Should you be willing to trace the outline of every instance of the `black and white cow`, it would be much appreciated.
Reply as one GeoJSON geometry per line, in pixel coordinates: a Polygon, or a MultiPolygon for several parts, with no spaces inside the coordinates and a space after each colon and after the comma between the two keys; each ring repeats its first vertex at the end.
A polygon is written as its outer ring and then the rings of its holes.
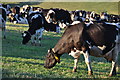
{"type": "Polygon", "coordinates": [[[4,39],[6,38],[6,18],[7,16],[6,9],[1,6],[0,7],[0,30],[3,31],[4,39]]]}
{"type": "Polygon", "coordinates": [[[10,22],[18,23],[17,22],[18,16],[20,13],[20,6],[16,6],[11,9],[12,11],[13,12],[8,15],[8,20],[10,20],[10,22]]]}
{"type": "Polygon", "coordinates": [[[100,19],[100,15],[96,13],[93,11],[88,11],[80,10],[77,10],[69,12],[71,13],[71,17],[72,21],[75,21],[86,22],[87,20],[97,22],[101,22],[100,19]]]}
{"type": "Polygon", "coordinates": [[[120,23],[120,15],[117,15],[109,14],[108,17],[109,15],[108,20],[109,22],[114,23],[120,23]]]}
{"type": "Polygon", "coordinates": [[[8,19],[9,21],[14,23],[15,25],[16,23],[23,24],[28,24],[27,20],[25,16],[25,13],[22,13],[20,9],[20,6],[16,6],[12,8],[12,12],[8,15],[8,19]]]}
{"type": "MultiPolygon", "coordinates": [[[[44,22],[42,14],[38,12],[31,12],[28,16],[27,18],[29,26],[29,27],[28,31],[26,31],[22,34],[23,38],[22,43],[23,44],[29,43],[27,42],[30,40],[32,36],[33,35],[37,32],[43,34],[42,33],[42,29],[44,22]],[[38,30],[39,31],[37,31],[37,30],[38,30]]],[[[39,40],[41,40],[42,35],[41,37],[40,35],[39,40]]]]}
{"type": "Polygon", "coordinates": [[[44,30],[49,31],[53,31],[59,33],[60,33],[60,28],[57,24],[49,23],[48,23],[43,15],[43,13],[37,11],[34,11],[30,12],[27,18],[28,19],[29,27],[28,31],[26,31],[22,34],[23,38],[22,44],[24,44],[28,43],[29,40],[32,39],[32,42],[35,43],[37,42],[34,42],[34,39],[38,41],[37,43],[41,44],[40,43],[40,39],[41,41],[42,34],[44,30]]]}
{"type": "Polygon", "coordinates": [[[24,17],[28,17],[26,16],[32,11],[41,11],[43,9],[39,7],[33,7],[29,5],[23,5],[23,7],[21,9],[20,13],[25,15],[24,16],[24,17]]]}
{"type": "Polygon", "coordinates": [[[69,12],[71,13],[71,17],[72,21],[81,21],[81,22],[85,21],[86,16],[86,12],[81,10],[77,10],[69,12]]]}
{"type": "Polygon", "coordinates": [[[100,15],[101,22],[102,21],[108,21],[108,16],[107,12],[102,12],[100,15]]]}
{"type": "Polygon", "coordinates": [[[12,11],[11,10],[11,6],[7,4],[1,4],[3,8],[4,7],[6,10],[7,17],[12,11]]]}
{"type": "MultiPolygon", "coordinates": [[[[99,55],[101,55],[101,57],[105,57],[106,58],[112,61],[112,67],[111,71],[109,75],[110,76],[116,75],[116,65],[118,53],[118,46],[119,48],[118,43],[119,43],[118,38],[118,32],[116,28],[116,26],[102,23],[100,24],[95,23],[90,25],[88,26],[90,27],[86,27],[86,26],[83,22],[81,23],[69,26],[65,31],[62,37],[55,46],[55,47],[49,50],[48,51],[45,62],[44,67],[47,68],[51,68],[55,66],[58,61],[59,64],[60,60],[60,56],[64,54],[65,53],[70,53],[71,51],[76,49],[77,50],[84,55],[86,64],[87,64],[88,68],[88,74],[91,75],[92,75],[92,69],[90,64],[89,55],[93,55],[91,54],[91,50],[93,50],[94,54],[99,55]],[[99,45],[100,46],[104,46],[104,49],[99,51],[101,51],[101,53],[99,54],[95,51],[92,48],[94,45],[97,49],[99,45]],[[110,55],[111,55],[111,59],[110,59],[110,55]]],[[[76,68],[76,66],[74,70],[75,72],[76,68]]]]}
{"type": "MultiPolygon", "coordinates": [[[[69,11],[61,9],[56,8],[54,9],[50,9],[47,14],[46,19],[48,23],[57,23],[62,24],[60,23],[67,25],[71,24],[72,23],[71,16],[69,12],[69,11]]],[[[61,25],[61,27],[62,27],[62,26],[61,25]]]]}

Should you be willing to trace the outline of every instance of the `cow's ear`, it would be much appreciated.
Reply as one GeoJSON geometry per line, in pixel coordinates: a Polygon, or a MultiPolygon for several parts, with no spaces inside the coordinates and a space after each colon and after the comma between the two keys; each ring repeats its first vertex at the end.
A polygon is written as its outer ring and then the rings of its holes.
{"type": "Polygon", "coordinates": [[[52,51],[52,48],[48,49],[51,51],[52,51]]]}
{"type": "Polygon", "coordinates": [[[54,48],[50,48],[49,51],[49,53],[53,53],[51,54],[55,53],[54,48]]]}
{"type": "Polygon", "coordinates": [[[48,53],[52,52],[52,48],[51,47],[48,51],[48,53]]]}

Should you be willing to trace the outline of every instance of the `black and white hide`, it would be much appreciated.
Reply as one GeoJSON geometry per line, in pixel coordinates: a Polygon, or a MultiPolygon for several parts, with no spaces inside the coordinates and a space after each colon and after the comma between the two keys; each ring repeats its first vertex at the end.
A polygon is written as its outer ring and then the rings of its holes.
{"type": "Polygon", "coordinates": [[[69,12],[69,11],[61,9],[56,8],[54,9],[50,9],[47,14],[46,19],[48,23],[52,23],[56,24],[57,23],[61,25],[58,25],[62,28],[64,28],[63,24],[64,25],[68,25],[72,23],[71,16],[69,12]]]}
{"type": "Polygon", "coordinates": [[[28,43],[29,40],[33,41],[32,42],[32,44],[36,43],[34,44],[39,44],[40,46],[40,41],[42,37],[43,32],[44,30],[48,31],[52,31],[58,33],[60,33],[60,28],[57,24],[49,23],[48,23],[43,15],[43,13],[36,11],[34,11],[30,13],[27,18],[29,26],[29,29],[22,34],[23,38],[22,44],[24,44],[28,43]]]}

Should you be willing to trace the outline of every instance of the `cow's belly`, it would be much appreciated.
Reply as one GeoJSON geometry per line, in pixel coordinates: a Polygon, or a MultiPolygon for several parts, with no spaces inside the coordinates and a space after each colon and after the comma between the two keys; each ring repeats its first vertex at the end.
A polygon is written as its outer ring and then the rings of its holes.
{"type": "Polygon", "coordinates": [[[94,46],[90,48],[90,54],[91,56],[102,57],[102,54],[101,56],[102,52],[102,48],[99,48],[95,46],[94,46]]]}

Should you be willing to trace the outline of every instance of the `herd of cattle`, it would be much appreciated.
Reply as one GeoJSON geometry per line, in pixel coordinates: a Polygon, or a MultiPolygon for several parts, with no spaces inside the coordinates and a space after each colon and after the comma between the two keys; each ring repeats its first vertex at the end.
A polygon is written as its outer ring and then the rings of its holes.
{"type": "MultiPolygon", "coordinates": [[[[120,31],[119,33],[120,27],[120,15],[116,15],[105,13],[107,12],[103,12],[100,14],[98,14],[93,11],[88,11],[80,10],[70,11],[62,9],[55,8],[45,9],[38,7],[34,7],[27,5],[22,6],[24,7],[16,6],[12,8],[8,5],[1,4],[0,10],[2,10],[2,13],[0,13],[0,23],[1,21],[0,26],[3,26],[5,31],[5,25],[6,19],[15,24],[19,23],[22,24],[28,24],[29,26],[28,30],[23,33],[22,32],[23,41],[22,39],[22,44],[25,44],[29,42],[30,39],[32,42],[33,43],[40,43],[41,37],[42,39],[42,34],[44,30],[49,31],[53,31],[57,33],[60,33],[61,28],[64,28],[65,30],[61,38],[55,46],[55,47],[48,50],[48,54],[47,54],[44,67],[47,68],[51,68],[55,66],[58,61],[59,64],[60,60],[60,56],[65,53],[67,53],[75,58],[75,62],[73,70],[74,73],[77,69],[78,57],[79,59],[80,54],[83,54],[85,58],[85,61],[88,67],[88,74],[91,75],[92,75],[92,69],[90,63],[89,55],[95,56],[98,57],[103,57],[108,60],[112,61],[112,67],[111,71],[109,75],[110,76],[116,75],[116,65],[118,54],[120,51],[120,31]]],[[[4,37],[5,39],[5,35],[4,33],[4,37]]]]}

